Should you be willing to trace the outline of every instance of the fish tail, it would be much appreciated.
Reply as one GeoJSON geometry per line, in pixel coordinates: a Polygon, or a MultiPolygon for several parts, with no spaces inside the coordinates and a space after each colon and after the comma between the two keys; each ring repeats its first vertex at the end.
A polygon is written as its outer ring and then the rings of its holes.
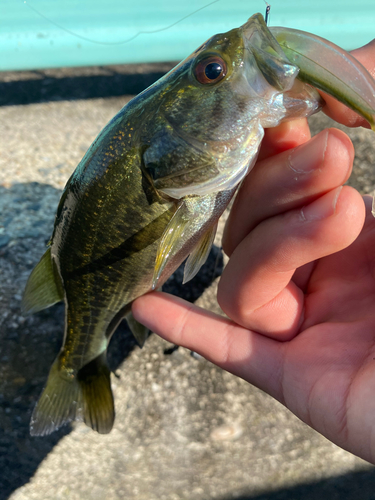
{"type": "Polygon", "coordinates": [[[77,377],[82,391],[83,401],[83,421],[94,430],[102,434],[109,433],[113,426],[115,416],[114,401],[110,381],[110,371],[107,364],[106,357],[106,350],[103,353],[82,368],[78,373],[77,377]]]}
{"type": "Polygon", "coordinates": [[[30,424],[30,434],[34,436],[43,436],[52,433],[63,425],[75,420],[83,421],[93,429],[100,433],[108,433],[112,428],[115,414],[113,397],[110,384],[110,371],[106,362],[106,352],[103,353],[80,369],[76,376],[69,378],[59,369],[59,358],[57,358],[51,368],[46,386],[33,412],[30,424]]]}

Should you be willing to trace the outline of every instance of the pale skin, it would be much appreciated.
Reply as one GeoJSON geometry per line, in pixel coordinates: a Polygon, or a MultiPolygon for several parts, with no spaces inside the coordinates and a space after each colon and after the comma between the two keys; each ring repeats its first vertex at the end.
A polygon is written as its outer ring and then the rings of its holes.
{"type": "MultiPolygon", "coordinates": [[[[257,386],[281,402],[303,421],[341,447],[375,464],[375,219],[371,214],[371,198],[361,196],[355,189],[343,185],[350,176],[354,154],[350,139],[343,132],[333,129],[325,130],[312,139],[306,120],[296,120],[267,131],[258,162],[243,184],[231,212],[223,238],[223,248],[230,258],[219,283],[218,301],[229,319],[223,318],[173,296],[157,292],[138,298],[133,305],[133,312],[136,319],[169,341],[196,351],[215,364],[257,386]]],[[[351,126],[368,126],[361,118],[328,96],[325,112],[341,123],[351,126]]],[[[375,77],[375,41],[353,53],[375,77]]]]}

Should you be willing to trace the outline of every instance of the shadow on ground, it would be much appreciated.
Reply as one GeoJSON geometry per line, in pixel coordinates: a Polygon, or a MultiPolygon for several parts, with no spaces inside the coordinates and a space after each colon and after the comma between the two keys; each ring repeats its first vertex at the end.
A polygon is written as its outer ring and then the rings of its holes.
{"type": "MultiPolygon", "coordinates": [[[[63,436],[71,432],[68,426],[50,436],[42,438],[31,438],[29,434],[29,422],[32,410],[40,394],[47,377],[49,368],[60,348],[63,336],[64,306],[59,304],[27,318],[21,317],[20,302],[24,286],[28,275],[43,253],[52,231],[55,207],[60,195],[59,191],[48,185],[30,183],[13,185],[8,189],[0,186],[0,223],[4,229],[0,242],[0,404],[0,500],[5,500],[11,493],[29,480],[41,462],[63,436]]],[[[164,290],[194,302],[222,271],[223,263],[220,249],[214,246],[207,262],[198,275],[187,285],[182,286],[183,267],[179,268],[166,284],[164,290]]],[[[111,370],[115,371],[130,353],[136,344],[124,321],[119,327],[111,342],[108,356],[111,370]]]]}
{"type": "MultiPolygon", "coordinates": [[[[122,482],[123,469],[134,467],[143,473],[139,482],[141,486],[150,475],[152,480],[145,486],[148,499],[162,483],[172,496],[186,479],[187,494],[181,493],[180,498],[191,498],[191,484],[202,471],[208,471],[208,485],[221,478],[216,491],[234,492],[221,500],[317,500],[321,498],[375,500],[375,479],[373,469],[348,474],[256,495],[249,491],[253,476],[263,484],[276,484],[277,473],[285,479],[284,485],[292,481],[291,474],[296,474],[295,481],[300,480],[305,469],[319,479],[322,469],[328,474],[336,474],[351,467],[346,458],[339,457],[307,428],[300,426],[273,401],[227,374],[216,371],[207,363],[191,366],[181,360],[180,351],[168,358],[173,379],[171,392],[180,384],[180,392],[170,393],[169,412],[181,403],[181,394],[187,393],[187,414],[182,400],[181,411],[171,415],[166,410],[161,417],[173,425],[191,423],[187,432],[165,426],[168,432],[160,433],[159,448],[136,445],[138,460],[132,455],[127,463],[121,449],[111,449],[108,455],[100,455],[101,443],[95,448],[97,467],[91,462],[84,476],[79,468],[75,481],[84,483],[89,496],[79,498],[93,498],[89,482],[106,463],[107,469],[100,475],[99,498],[104,498],[115,477],[116,487],[122,482]],[[231,425],[238,417],[244,430],[244,438],[234,442],[214,442],[209,436],[212,429],[228,421],[231,425]],[[193,387],[193,376],[200,383],[195,392],[189,392],[193,387]],[[315,455],[316,469],[311,457],[318,448],[321,452],[315,455]],[[281,458],[274,460],[276,444],[281,458]],[[299,453],[294,460],[290,458],[296,449],[299,453]],[[293,434],[292,445],[286,438],[293,434]],[[108,456],[115,461],[114,470],[108,456]],[[250,461],[255,469],[249,473],[250,461]],[[175,366],[184,368],[180,373],[175,366]]],[[[46,380],[49,368],[61,345],[63,332],[64,308],[61,304],[27,318],[21,317],[20,306],[21,295],[28,275],[43,253],[52,229],[55,210],[61,192],[47,184],[29,183],[0,186],[0,500],[4,500],[33,476],[42,461],[70,430],[68,426],[47,438],[30,438],[28,429],[31,412],[46,380]]],[[[135,94],[144,89],[171,67],[135,65],[127,67],[64,69],[39,72],[6,73],[0,74],[0,106],[135,94]]],[[[182,287],[182,269],[178,270],[164,289],[194,302],[221,271],[220,253],[216,247],[211,254],[206,266],[193,281],[182,287]],[[219,264],[214,271],[218,256],[219,264]]],[[[369,193],[373,169],[372,142],[366,142],[358,136],[356,187],[369,193]]],[[[135,343],[126,327],[122,323],[111,341],[109,356],[111,368],[115,371],[134,348],[135,343]]],[[[33,492],[40,497],[41,484],[52,490],[51,495],[56,498],[53,488],[62,474],[60,462],[49,476],[42,475],[33,492]]],[[[80,433],[75,445],[75,452],[85,444],[92,454],[91,441],[80,433]]],[[[20,116],[9,125],[17,130],[24,117],[20,108],[20,116]]],[[[70,444],[63,440],[66,458],[68,463],[71,456],[70,444]]],[[[220,493],[209,495],[202,490],[200,498],[219,498],[220,493]]],[[[162,391],[157,388],[154,397],[148,400],[154,403],[162,391]]],[[[132,433],[125,441],[131,444],[137,440],[132,433]]],[[[160,408],[146,407],[158,414],[164,406],[160,402],[160,408]]],[[[119,493],[118,498],[136,498],[135,494],[123,495],[119,493]]],[[[155,381],[162,371],[158,360],[155,381]]],[[[70,486],[73,478],[70,474],[65,483],[70,486]]],[[[131,415],[138,416],[133,407],[131,415]]],[[[159,430],[164,421],[160,417],[159,430]]],[[[166,380],[170,374],[163,372],[166,380]]],[[[132,397],[137,402],[138,393],[132,397]]]]}
{"type": "Polygon", "coordinates": [[[86,99],[112,97],[127,95],[136,95],[160,78],[176,64],[174,63],[153,64],[147,64],[85,68],[69,68],[22,72],[5,72],[0,75],[0,106],[20,105],[52,101],[86,99]]]}
{"type": "Polygon", "coordinates": [[[225,497],[220,500],[318,500],[322,499],[337,500],[373,500],[375,497],[375,473],[374,468],[363,471],[353,472],[340,476],[330,478],[315,482],[307,483],[279,490],[258,495],[246,495],[225,497]]]}
{"type": "MultiPolygon", "coordinates": [[[[60,348],[63,335],[64,306],[60,304],[27,318],[22,318],[19,306],[23,289],[28,275],[43,253],[52,230],[55,210],[61,193],[51,186],[35,183],[13,185],[8,189],[0,187],[0,296],[0,500],[6,499],[16,489],[28,481],[43,460],[63,436],[71,432],[68,426],[50,436],[41,439],[29,437],[29,422],[32,410],[43,387],[51,364],[60,348]]],[[[50,101],[84,99],[132,94],[137,94],[161,77],[174,65],[167,63],[163,65],[136,65],[100,68],[67,69],[9,73],[2,73],[0,80],[0,105],[16,105],[50,101]]],[[[222,269],[222,259],[219,249],[214,248],[203,271],[186,286],[182,287],[182,269],[178,270],[165,286],[165,290],[194,302],[222,269]]],[[[135,346],[135,341],[123,322],[111,341],[108,358],[112,370],[116,370],[135,346]]]]}

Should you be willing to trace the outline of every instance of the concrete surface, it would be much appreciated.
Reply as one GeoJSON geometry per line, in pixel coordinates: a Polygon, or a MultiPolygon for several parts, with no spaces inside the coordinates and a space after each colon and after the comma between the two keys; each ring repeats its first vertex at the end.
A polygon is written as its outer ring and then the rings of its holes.
{"type": "MultiPolygon", "coordinates": [[[[302,423],[281,405],[257,389],[182,349],[175,350],[154,334],[140,351],[124,325],[120,326],[110,345],[110,360],[117,415],[114,429],[109,435],[100,436],[81,424],[75,424],[45,438],[30,438],[28,428],[31,412],[45,381],[51,364],[61,345],[63,329],[63,306],[59,305],[30,317],[22,318],[19,308],[22,291],[29,273],[42,254],[52,229],[55,210],[64,184],[96,134],[130,97],[109,97],[121,91],[112,81],[123,82],[120,74],[127,74],[139,92],[149,72],[164,71],[154,67],[137,67],[137,75],[128,68],[78,70],[52,73],[0,74],[0,91],[3,105],[0,112],[0,499],[23,500],[90,500],[94,499],[165,500],[260,500],[375,499],[375,470],[367,463],[340,449],[302,423]],[[68,77],[71,93],[65,89],[68,77]],[[107,98],[99,98],[100,91],[107,98]]],[[[168,282],[167,289],[212,310],[218,310],[213,279],[223,266],[219,250],[215,247],[205,268],[192,282],[181,287],[181,270],[168,282]]],[[[357,153],[355,170],[350,183],[363,192],[373,191],[375,183],[373,136],[368,130],[350,131],[357,153]]],[[[332,123],[322,115],[311,120],[314,132],[332,123]]]]}

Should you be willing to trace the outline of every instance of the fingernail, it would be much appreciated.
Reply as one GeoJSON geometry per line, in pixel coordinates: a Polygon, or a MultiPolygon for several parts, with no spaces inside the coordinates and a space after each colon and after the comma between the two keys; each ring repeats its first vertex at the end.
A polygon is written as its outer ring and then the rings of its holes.
{"type": "Polygon", "coordinates": [[[321,197],[309,205],[301,209],[301,216],[304,221],[308,221],[321,220],[327,218],[331,216],[335,213],[336,209],[337,201],[341,192],[342,186],[341,186],[321,197]]]}
{"type": "Polygon", "coordinates": [[[289,160],[290,167],[297,173],[309,173],[319,168],[320,165],[324,159],[327,145],[329,131],[324,131],[316,136],[307,143],[296,148],[290,155],[289,160]]]}

